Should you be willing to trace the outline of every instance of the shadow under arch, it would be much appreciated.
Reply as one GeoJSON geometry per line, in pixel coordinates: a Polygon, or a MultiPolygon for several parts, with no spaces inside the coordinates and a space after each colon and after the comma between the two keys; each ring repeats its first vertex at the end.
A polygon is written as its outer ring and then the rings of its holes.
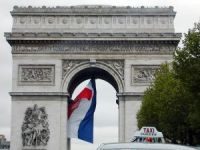
{"type": "Polygon", "coordinates": [[[120,76],[117,71],[105,63],[100,63],[98,62],[92,65],[91,64],[90,62],[84,62],[86,63],[82,63],[75,67],[70,71],[66,74],[63,80],[62,88],[63,92],[66,92],[66,89],[70,97],[77,86],[82,82],[93,77],[93,78],[100,79],[104,80],[111,84],[115,89],[117,93],[119,93],[123,91],[123,82],[120,76]]]}

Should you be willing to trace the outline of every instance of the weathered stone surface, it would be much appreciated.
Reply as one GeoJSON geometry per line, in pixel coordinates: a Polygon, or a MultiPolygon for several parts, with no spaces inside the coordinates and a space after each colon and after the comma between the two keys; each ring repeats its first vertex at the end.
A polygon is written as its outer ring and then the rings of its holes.
{"type": "Polygon", "coordinates": [[[13,17],[13,32],[24,32],[28,30],[35,32],[72,32],[80,32],[89,33],[94,31],[101,32],[108,32],[112,33],[117,31],[118,32],[132,32],[130,31],[139,32],[159,33],[161,32],[165,33],[170,32],[174,32],[174,18],[176,13],[174,12],[173,7],[166,7],[161,8],[157,7],[147,8],[143,7],[139,8],[130,7],[102,6],[94,5],[92,6],[82,6],[60,7],[54,7],[50,8],[46,7],[21,7],[15,6],[11,13],[13,17]]]}

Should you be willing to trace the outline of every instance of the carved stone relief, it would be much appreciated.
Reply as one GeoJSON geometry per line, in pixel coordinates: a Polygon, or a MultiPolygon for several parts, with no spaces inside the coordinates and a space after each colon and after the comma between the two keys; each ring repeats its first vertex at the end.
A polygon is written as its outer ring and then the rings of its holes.
{"type": "Polygon", "coordinates": [[[35,107],[28,107],[26,110],[24,120],[22,126],[22,145],[25,147],[30,147],[35,146],[33,147],[42,146],[46,146],[48,142],[50,137],[50,133],[48,120],[48,116],[46,112],[45,107],[38,107],[36,103],[34,106],[35,107]]]}
{"type": "Polygon", "coordinates": [[[62,23],[65,24],[69,23],[69,18],[65,17],[63,18],[62,19],[62,23]]]}
{"type": "Polygon", "coordinates": [[[98,19],[94,17],[91,17],[90,20],[91,25],[92,24],[96,24],[98,19]]]}
{"type": "Polygon", "coordinates": [[[132,68],[132,85],[138,85],[136,84],[143,85],[148,85],[152,82],[154,81],[155,77],[155,75],[154,77],[156,71],[159,69],[159,65],[132,65],[131,70],[132,68]]]}
{"type": "Polygon", "coordinates": [[[39,24],[41,19],[40,17],[34,17],[33,20],[34,24],[39,24]]]}
{"type": "Polygon", "coordinates": [[[79,24],[83,23],[83,18],[79,17],[77,18],[76,19],[76,23],[79,24]]]}
{"type": "Polygon", "coordinates": [[[53,17],[48,17],[47,21],[48,19],[48,24],[53,24],[55,20],[55,18],[53,17]]]}
{"type": "Polygon", "coordinates": [[[132,26],[135,26],[139,24],[140,17],[134,16],[136,17],[131,17],[130,20],[131,18],[130,22],[132,26]]]}
{"type": "Polygon", "coordinates": [[[19,75],[18,81],[19,85],[54,85],[55,75],[55,66],[53,65],[19,65],[19,71],[18,75],[19,75]]]}
{"type": "Polygon", "coordinates": [[[123,81],[124,77],[124,61],[122,60],[104,60],[106,61],[102,61],[105,63],[115,70],[120,76],[123,81]]]}
{"type": "Polygon", "coordinates": [[[82,62],[84,61],[82,60],[63,60],[62,65],[62,77],[64,78],[66,75],[67,74],[71,71],[69,70],[73,70],[71,69],[77,66],[82,62]]]}
{"type": "MultiPolygon", "coordinates": [[[[40,25],[40,24],[44,24],[46,26],[54,24],[57,24],[58,28],[61,24],[62,28],[67,22],[69,24],[69,28],[76,28],[76,25],[78,25],[82,24],[82,27],[85,28],[89,28],[88,24],[98,24],[98,28],[104,28],[102,25],[102,23],[106,25],[111,24],[112,24],[112,28],[118,28],[118,25],[126,24],[130,24],[130,20],[128,16],[124,17],[117,16],[111,17],[104,17],[100,16],[96,17],[86,16],[82,17],[78,16],[73,16],[69,17],[72,19],[68,19],[68,17],[63,18],[62,16],[50,17],[46,16],[34,17],[36,16],[25,17],[21,16],[17,18],[15,18],[14,26],[18,24],[18,25],[21,25],[16,27],[21,28],[22,28],[26,26],[26,28],[30,28],[26,25],[31,25],[30,27],[33,28],[41,28],[40,25]],[[44,21],[42,20],[46,20],[46,24],[44,21]],[[115,25],[116,23],[117,20],[117,25],[115,25]],[[62,20],[61,22],[59,21],[62,20]],[[85,20],[90,20],[88,21],[85,20]],[[75,21],[75,25],[74,23],[75,21]]],[[[157,16],[146,19],[145,16],[141,16],[140,19],[140,23],[138,20],[139,18],[134,16],[135,17],[131,17],[132,23],[133,24],[144,24],[144,22],[147,22],[147,24],[152,24],[156,26],[157,24],[153,22],[154,18],[158,17],[157,16]]],[[[169,19],[167,18],[159,17],[161,25],[162,24],[166,28],[168,27],[166,23],[166,19],[169,19]]],[[[131,26],[127,27],[125,26],[122,28],[132,28],[131,26]]]]}
{"type": "MultiPolygon", "coordinates": [[[[119,75],[122,80],[124,79],[124,61],[122,60],[96,60],[95,63],[105,64],[110,67],[119,75]]],[[[62,74],[63,78],[73,69],[79,65],[81,64],[79,63],[88,62],[89,64],[89,60],[63,60],[63,70],[62,68],[63,72],[62,70],[63,73],[62,74]]]]}
{"type": "Polygon", "coordinates": [[[172,45],[162,44],[146,44],[118,43],[91,43],[68,43],[66,44],[39,44],[35,45],[29,44],[22,44],[14,45],[12,48],[12,53],[87,53],[97,53],[95,52],[104,53],[118,53],[116,54],[123,53],[142,54],[170,54],[175,50],[176,46],[171,44],[172,45]]]}

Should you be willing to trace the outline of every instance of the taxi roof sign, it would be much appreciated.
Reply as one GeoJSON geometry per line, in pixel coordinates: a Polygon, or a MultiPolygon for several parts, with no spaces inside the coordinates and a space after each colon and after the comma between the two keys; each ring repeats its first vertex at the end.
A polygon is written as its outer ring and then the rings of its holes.
{"type": "Polygon", "coordinates": [[[136,137],[163,137],[163,136],[162,132],[158,132],[156,128],[154,127],[143,127],[139,130],[141,131],[136,131],[134,135],[136,137]]]}

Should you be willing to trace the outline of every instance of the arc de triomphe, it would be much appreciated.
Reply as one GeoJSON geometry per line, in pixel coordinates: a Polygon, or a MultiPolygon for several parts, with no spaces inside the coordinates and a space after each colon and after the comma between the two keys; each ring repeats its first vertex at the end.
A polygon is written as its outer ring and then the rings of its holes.
{"type": "Polygon", "coordinates": [[[181,33],[175,33],[174,28],[174,23],[175,13],[172,7],[160,8],[156,7],[152,8],[139,7],[141,8],[108,6],[82,6],[60,7],[49,8],[44,6],[40,8],[15,6],[11,12],[13,19],[13,23],[12,32],[4,34],[12,49],[13,66],[12,91],[10,94],[12,98],[12,115],[11,138],[11,150],[65,150],[67,147],[67,131],[66,133],[67,119],[66,115],[67,109],[67,102],[76,87],[83,81],[93,76],[104,80],[108,82],[116,89],[119,102],[119,141],[129,141],[136,128],[136,114],[141,103],[143,92],[150,84],[154,78],[153,74],[158,69],[160,64],[172,60],[172,53],[176,48],[181,37],[181,33]]]}

